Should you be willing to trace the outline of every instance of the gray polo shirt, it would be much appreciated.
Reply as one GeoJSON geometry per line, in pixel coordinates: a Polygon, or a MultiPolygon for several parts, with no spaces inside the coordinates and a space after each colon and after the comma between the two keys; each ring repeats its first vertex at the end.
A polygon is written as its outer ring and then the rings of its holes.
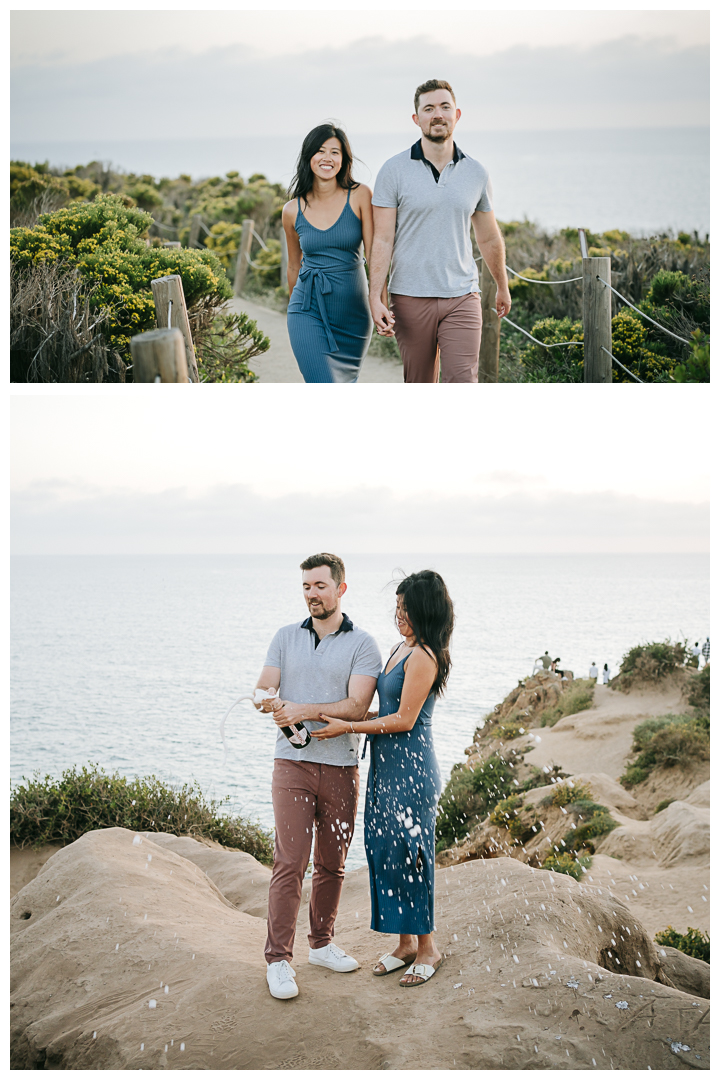
{"type": "MultiPolygon", "coordinates": [[[[319,639],[313,628],[311,616],[302,623],[282,627],[275,635],[268,650],[265,665],[280,668],[281,676],[279,690],[280,697],[296,703],[316,704],[336,702],[347,698],[350,675],[364,675],[377,678],[382,668],[382,658],[377,644],[372,636],[357,627],[344,614],[340,630],[319,639]]],[[[295,749],[278,728],[275,752],[275,758],[345,766],[357,764],[361,735],[347,734],[323,741],[312,740],[307,748],[295,749]]],[[[324,726],[322,721],[303,721],[310,731],[324,726]]]]}
{"type": "Polygon", "coordinates": [[[419,297],[451,298],[478,291],[478,270],[473,258],[470,234],[470,219],[476,210],[487,212],[492,210],[489,176],[484,166],[455,147],[454,159],[439,174],[425,158],[419,141],[413,147],[389,159],[379,170],[372,200],[373,205],[397,209],[397,219],[389,286],[390,293],[419,297]]]}

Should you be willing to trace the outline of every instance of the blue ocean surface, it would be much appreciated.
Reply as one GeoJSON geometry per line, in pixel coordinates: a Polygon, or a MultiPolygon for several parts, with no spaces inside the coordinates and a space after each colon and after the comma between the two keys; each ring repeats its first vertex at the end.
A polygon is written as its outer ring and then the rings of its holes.
{"type": "MultiPolygon", "coordinates": [[[[640,236],[670,230],[710,232],[710,164],[709,131],[707,127],[466,132],[460,123],[456,132],[458,146],[488,167],[493,185],[495,212],[500,221],[529,219],[548,229],[585,227],[597,232],[618,228],[640,236]]],[[[288,136],[256,136],[247,138],[113,141],[98,134],[78,142],[11,141],[11,158],[71,168],[99,159],[125,171],[172,177],[186,172],[195,178],[223,175],[234,168],[246,179],[254,173],[264,173],[270,181],[289,184],[302,139],[288,136]]],[[[415,137],[407,134],[354,134],[350,131],[358,180],[372,185],[382,163],[411,144],[415,137]]]]}
{"type": "MultiPolygon", "coordinates": [[[[11,782],[37,771],[57,777],[68,767],[93,762],[127,776],[154,774],[173,785],[196,781],[208,797],[230,796],[229,808],[273,827],[270,789],[276,726],[245,702],[231,713],[227,726],[229,753],[225,767],[218,724],[234,698],[253,689],[275,629],[306,618],[299,568],[300,556],[19,556],[12,559],[11,606],[11,782]]],[[[395,596],[392,580],[400,574],[432,566],[445,577],[456,607],[457,622],[452,651],[453,665],[447,695],[437,704],[433,724],[434,740],[444,782],[483,718],[532,668],[534,659],[547,649],[578,676],[586,676],[592,660],[616,672],[623,653],[641,641],[702,637],[709,633],[709,563],[703,555],[432,556],[360,555],[346,557],[348,589],[342,605],[352,620],[375,636],[385,658],[399,638],[393,623],[395,596]]],[[[361,807],[348,866],[363,864],[362,815],[367,759],[361,763],[361,807]]]]}

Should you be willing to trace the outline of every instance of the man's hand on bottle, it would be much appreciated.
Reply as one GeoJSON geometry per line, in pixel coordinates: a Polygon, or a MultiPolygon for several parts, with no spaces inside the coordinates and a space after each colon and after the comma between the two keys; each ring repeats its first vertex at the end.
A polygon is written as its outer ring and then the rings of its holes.
{"type": "Polygon", "coordinates": [[[305,717],[306,709],[304,705],[282,700],[276,697],[272,703],[273,715],[273,719],[278,726],[284,727],[302,721],[305,717]]]}
{"type": "Polygon", "coordinates": [[[269,687],[265,692],[267,696],[261,701],[255,705],[256,709],[264,713],[268,713],[273,711],[274,702],[278,700],[275,696],[277,692],[274,687],[269,687]]]}

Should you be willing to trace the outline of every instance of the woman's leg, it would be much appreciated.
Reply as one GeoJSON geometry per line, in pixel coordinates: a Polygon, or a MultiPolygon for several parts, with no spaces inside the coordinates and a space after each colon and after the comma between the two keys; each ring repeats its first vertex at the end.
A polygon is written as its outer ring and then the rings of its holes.
{"type": "MultiPolygon", "coordinates": [[[[415,961],[416,964],[426,964],[433,967],[442,959],[442,955],[439,951],[434,941],[432,933],[417,936],[417,953],[415,961]]],[[[400,980],[401,985],[410,985],[425,981],[420,977],[407,972],[400,980]]]]}
{"type": "MultiPolygon", "coordinates": [[[[406,959],[415,958],[418,950],[418,940],[415,935],[401,934],[399,937],[399,942],[397,948],[390,954],[400,959],[406,959]]],[[[380,962],[375,965],[374,971],[382,973],[385,969],[384,965],[380,962]]]]}

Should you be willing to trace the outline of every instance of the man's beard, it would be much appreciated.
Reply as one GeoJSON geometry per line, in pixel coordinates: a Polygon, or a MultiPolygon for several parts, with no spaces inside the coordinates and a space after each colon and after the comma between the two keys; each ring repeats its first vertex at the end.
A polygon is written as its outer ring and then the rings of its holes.
{"type": "Polygon", "coordinates": [[[322,607],[318,610],[313,610],[313,607],[309,605],[311,615],[315,619],[322,621],[334,615],[337,610],[337,605],[330,609],[322,607]]]}
{"type": "Polygon", "coordinates": [[[424,137],[429,141],[436,143],[442,143],[448,140],[452,135],[452,133],[446,125],[431,125],[427,133],[424,133],[424,137]],[[433,126],[437,132],[438,131],[443,133],[433,134],[433,126]]]}

